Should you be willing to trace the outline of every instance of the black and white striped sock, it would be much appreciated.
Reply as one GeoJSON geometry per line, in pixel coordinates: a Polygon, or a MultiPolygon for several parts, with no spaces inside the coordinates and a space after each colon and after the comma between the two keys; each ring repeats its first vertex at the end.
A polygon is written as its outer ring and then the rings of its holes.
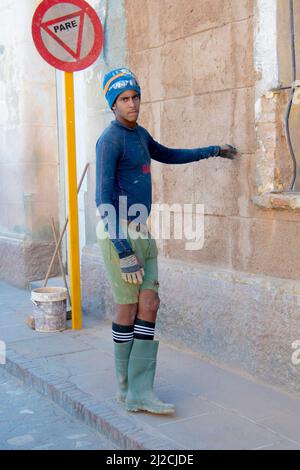
{"type": "Polygon", "coordinates": [[[120,325],[113,322],[112,325],[112,331],[113,341],[117,343],[129,342],[133,339],[134,325],[120,325]]]}
{"type": "Polygon", "coordinates": [[[147,340],[153,340],[155,332],[155,323],[153,323],[143,320],[136,318],[134,326],[134,338],[138,339],[147,340]]]}

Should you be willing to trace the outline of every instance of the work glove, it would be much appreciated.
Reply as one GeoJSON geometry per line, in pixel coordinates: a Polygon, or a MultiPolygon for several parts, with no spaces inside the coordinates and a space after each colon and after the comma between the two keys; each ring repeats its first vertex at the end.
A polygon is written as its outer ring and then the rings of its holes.
{"type": "Polygon", "coordinates": [[[130,255],[120,259],[120,266],[123,280],[131,284],[142,284],[144,274],[144,270],[140,262],[135,254],[130,255]]]}
{"type": "Polygon", "coordinates": [[[229,159],[233,160],[236,158],[237,150],[236,148],[228,144],[225,145],[220,147],[219,155],[218,156],[229,159]]]}

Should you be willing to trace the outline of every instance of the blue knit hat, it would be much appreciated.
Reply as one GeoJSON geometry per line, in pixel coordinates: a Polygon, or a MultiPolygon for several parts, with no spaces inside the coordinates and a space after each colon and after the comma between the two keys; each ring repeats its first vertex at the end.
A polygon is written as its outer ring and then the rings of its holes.
{"type": "Polygon", "coordinates": [[[139,84],[135,75],[129,70],[125,68],[119,68],[121,69],[116,69],[109,72],[104,76],[103,85],[103,91],[110,108],[112,108],[113,105],[118,96],[125,91],[129,90],[133,90],[137,92],[140,97],[141,95],[141,90],[139,84]]]}

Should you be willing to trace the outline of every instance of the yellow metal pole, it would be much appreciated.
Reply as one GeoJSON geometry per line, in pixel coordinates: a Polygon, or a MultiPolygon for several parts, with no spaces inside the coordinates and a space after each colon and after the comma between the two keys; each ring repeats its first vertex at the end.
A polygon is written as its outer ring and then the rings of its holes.
{"type": "Polygon", "coordinates": [[[72,329],[82,329],[81,299],[80,272],[79,239],[78,210],[77,189],[76,149],[75,126],[74,90],[74,80],[72,72],[65,72],[65,97],[66,119],[67,161],[68,200],[69,228],[69,235],[70,283],[71,293],[72,315],[72,329]]]}

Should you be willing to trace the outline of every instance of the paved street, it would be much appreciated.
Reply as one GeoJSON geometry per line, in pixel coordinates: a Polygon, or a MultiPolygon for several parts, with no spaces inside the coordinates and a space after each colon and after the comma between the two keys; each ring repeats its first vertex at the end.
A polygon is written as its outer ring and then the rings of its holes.
{"type": "Polygon", "coordinates": [[[57,449],[62,450],[107,450],[116,449],[115,445],[112,444],[95,431],[94,432],[79,421],[71,417],[61,408],[45,397],[25,386],[22,382],[5,371],[3,366],[0,366],[0,450],[53,450],[57,449]]]}

